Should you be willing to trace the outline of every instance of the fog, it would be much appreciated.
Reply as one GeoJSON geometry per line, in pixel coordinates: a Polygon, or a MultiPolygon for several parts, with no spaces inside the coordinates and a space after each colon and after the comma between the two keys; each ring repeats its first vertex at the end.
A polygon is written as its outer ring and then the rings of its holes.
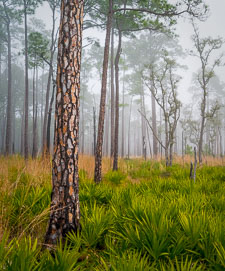
{"type": "MultiPolygon", "coordinates": [[[[166,132],[165,115],[160,105],[163,96],[160,92],[160,87],[153,89],[157,84],[165,58],[162,52],[167,51],[166,56],[174,60],[177,65],[171,66],[176,84],[177,99],[183,104],[178,108],[179,118],[174,117],[168,110],[171,105],[171,101],[166,101],[165,109],[171,116],[171,124],[176,125],[173,137],[173,153],[180,155],[192,154],[194,146],[199,147],[200,134],[200,130],[202,90],[198,83],[196,74],[200,72],[202,67],[200,58],[189,51],[197,52],[193,40],[194,30],[190,18],[186,15],[177,19],[172,38],[167,34],[161,34],[146,30],[126,34],[122,39],[122,51],[119,66],[119,86],[120,90],[119,105],[119,155],[127,158],[135,156],[140,157],[145,156],[149,157],[165,155],[162,145],[166,145],[166,132]],[[154,62],[155,75],[150,77],[150,71],[154,70],[148,66],[154,62]],[[152,99],[155,99],[155,120],[154,116],[152,99]],[[154,128],[157,135],[157,142],[154,142],[154,128]],[[154,152],[154,144],[158,146],[154,152]]],[[[80,152],[85,154],[94,155],[94,128],[97,131],[101,90],[102,68],[105,38],[105,28],[93,27],[83,31],[83,44],[81,72],[80,115],[80,152]],[[94,124],[93,111],[96,111],[96,128],[94,124]]],[[[223,64],[225,60],[221,55],[225,48],[223,43],[217,50],[213,50],[207,66],[212,67],[215,59],[220,58],[220,65],[215,65],[212,77],[207,88],[207,113],[214,109],[214,104],[218,102],[219,106],[211,117],[206,120],[203,138],[203,149],[205,155],[221,156],[225,154],[225,142],[224,99],[225,95],[224,82],[224,75],[225,69],[223,64]]],[[[24,31],[23,20],[18,23],[12,22],[12,114],[12,134],[10,140],[10,152],[24,154],[23,140],[24,114],[24,31]]],[[[30,63],[29,70],[29,153],[32,154],[34,135],[36,133],[37,154],[41,154],[43,147],[43,129],[45,115],[46,99],[49,104],[53,90],[53,84],[51,80],[49,97],[46,98],[49,70],[48,62],[44,62],[35,68],[30,63]],[[34,128],[34,119],[36,119],[36,128],[34,128]]],[[[208,0],[209,12],[208,18],[202,22],[195,18],[194,23],[200,38],[210,37],[215,39],[219,36],[224,39],[224,19],[225,1],[208,0]]],[[[7,129],[7,89],[8,85],[7,70],[7,46],[2,33],[1,38],[1,72],[0,100],[1,104],[0,127],[1,137],[0,141],[1,153],[5,153],[6,149],[7,129]]],[[[49,61],[52,24],[52,13],[49,4],[45,2],[36,9],[34,15],[28,15],[28,34],[39,31],[48,43],[46,57],[49,61]],[[35,22],[34,18],[40,20],[35,22]]],[[[104,131],[103,155],[110,156],[111,150],[111,75],[109,62],[104,131]]],[[[52,152],[54,123],[54,98],[51,110],[50,104],[47,114],[52,116],[50,126],[50,148],[52,152]]],[[[57,53],[57,48],[53,58],[53,79],[56,79],[57,53]]],[[[118,31],[115,29],[114,40],[114,56],[116,55],[118,40],[118,31]]],[[[59,23],[59,9],[57,9],[56,16],[55,37],[59,23]]],[[[168,77],[162,80],[172,92],[173,87],[169,86],[168,77]]],[[[170,97],[169,92],[164,99],[170,97]]],[[[85,19],[89,18],[87,13],[85,19]]]]}

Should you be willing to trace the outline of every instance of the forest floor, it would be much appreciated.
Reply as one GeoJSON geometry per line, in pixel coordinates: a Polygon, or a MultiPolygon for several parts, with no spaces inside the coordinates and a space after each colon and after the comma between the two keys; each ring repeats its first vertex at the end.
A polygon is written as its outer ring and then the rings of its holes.
{"type": "Polygon", "coordinates": [[[122,271],[157,270],[161,271],[174,270],[184,271],[191,270],[225,270],[225,161],[221,158],[215,158],[205,157],[203,165],[197,167],[197,174],[195,183],[189,179],[189,166],[192,158],[187,156],[183,158],[176,157],[172,167],[166,169],[164,161],[156,160],[143,161],[142,159],[119,159],[119,172],[111,172],[111,159],[103,158],[103,181],[98,185],[93,183],[94,158],[80,155],[79,167],[80,185],[81,221],[82,231],[78,236],[72,234],[68,236],[68,241],[63,247],[60,243],[51,254],[48,250],[43,250],[43,242],[48,221],[51,190],[51,165],[50,158],[30,160],[25,163],[22,157],[14,156],[8,158],[0,157],[0,270],[24,271],[31,270],[61,271],[78,270],[105,270],[122,271]]]}

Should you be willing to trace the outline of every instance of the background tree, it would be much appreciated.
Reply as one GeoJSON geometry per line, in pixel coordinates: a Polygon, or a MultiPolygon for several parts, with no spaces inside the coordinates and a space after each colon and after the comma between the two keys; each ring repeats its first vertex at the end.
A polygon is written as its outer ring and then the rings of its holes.
{"type": "Polygon", "coordinates": [[[52,80],[53,72],[53,61],[56,48],[57,33],[56,28],[56,22],[57,16],[56,18],[57,9],[59,8],[60,4],[60,0],[47,0],[48,3],[50,7],[52,14],[52,28],[51,33],[50,50],[50,54],[49,61],[46,63],[49,65],[48,78],[46,93],[45,102],[44,118],[43,123],[43,127],[42,142],[43,146],[42,147],[42,151],[45,152],[45,151],[49,152],[49,150],[47,147],[47,124],[49,109],[49,105],[50,89],[52,80]]]}
{"type": "Polygon", "coordinates": [[[200,61],[201,67],[199,72],[197,73],[196,78],[198,84],[202,91],[201,105],[200,108],[201,116],[200,133],[198,147],[198,153],[199,163],[202,163],[202,158],[203,138],[206,120],[207,117],[213,117],[216,112],[219,108],[217,104],[213,107],[207,112],[207,107],[206,109],[207,102],[207,98],[209,90],[208,86],[210,81],[214,76],[214,72],[216,67],[220,65],[221,61],[221,56],[213,60],[213,64],[211,64],[212,53],[217,50],[221,48],[223,42],[221,38],[214,39],[210,37],[204,38],[201,39],[199,33],[197,29],[193,23],[194,33],[192,38],[195,48],[195,52],[191,50],[191,55],[198,57],[200,61]]]}
{"type": "MultiPolygon", "coordinates": [[[[177,125],[180,115],[181,102],[177,99],[177,91],[178,83],[181,78],[175,74],[177,67],[175,60],[168,56],[168,52],[165,52],[165,56],[162,58],[161,63],[158,63],[158,65],[151,65],[148,69],[143,72],[143,78],[145,81],[146,85],[149,89],[154,97],[157,103],[160,107],[163,113],[164,120],[165,126],[165,141],[164,145],[161,141],[159,141],[161,145],[165,151],[166,165],[171,167],[173,156],[173,146],[175,142],[175,133],[177,125]],[[145,75],[150,73],[150,77],[145,75]]],[[[151,128],[153,127],[149,124],[151,128]]]]}
{"type": "Polygon", "coordinates": [[[101,177],[102,157],[103,135],[104,129],[105,107],[106,96],[107,76],[108,63],[109,55],[110,35],[112,22],[112,8],[113,8],[112,4],[113,4],[112,0],[109,0],[108,16],[107,21],[106,36],[105,40],[104,57],[103,63],[102,80],[100,107],[99,114],[98,131],[96,148],[95,159],[95,168],[94,179],[97,184],[101,181],[102,175],[101,177]]]}
{"type": "Polygon", "coordinates": [[[7,113],[6,134],[6,141],[5,152],[7,155],[11,153],[12,149],[12,55],[11,48],[12,44],[11,37],[11,27],[12,23],[16,21],[18,22],[19,20],[19,15],[18,10],[15,10],[14,5],[14,1],[10,0],[1,0],[0,3],[0,11],[1,21],[5,26],[6,33],[7,33],[4,38],[6,40],[7,44],[7,48],[8,52],[7,51],[8,73],[7,75],[8,79],[8,87],[7,108],[7,113]]]}
{"type": "Polygon", "coordinates": [[[28,46],[29,64],[32,69],[33,67],[33,143],[32,154],[32,158],[35,158],[37,154],[38,150],[38,139],[37,124],[38,104],[38,88],[37,90],[38,82],[38,67],[43,65],[43,61],[47,59],[48,59],[48,39],[44,38],[42,34],[38,32],[31,32],[28,37],[28,46]]]}

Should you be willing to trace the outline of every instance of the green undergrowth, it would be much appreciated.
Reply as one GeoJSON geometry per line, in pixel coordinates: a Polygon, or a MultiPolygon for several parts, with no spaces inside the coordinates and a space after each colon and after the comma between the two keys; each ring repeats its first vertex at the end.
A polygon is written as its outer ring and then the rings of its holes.
{"type": "Polygon", "coordinates": [[[18,168],[10,166],[8,170],[8,189],[3,189],[5,178],[1,175],[0,182],[0,222],[1,226],[0,259],[0,270],[64,270],[111,270],[115,271],[164,270],[184,271],[205,270],[225,270],[225,167],[204,167],[198,168],[195,184],[189,178],[189,168],[176,165],[166,169],[163,163],[128,160],[126,164],[126,170],[115,172],[111,171],[105,174],[102,183],[97,184],[87,178],[86,172],[81,169],[79,173],[80,179],[81,231],[78,235],[70,233],[65,244],[60,244],[50,253],[47,249],[43,249],[43,242],[48,220],[51,190],[51,184],[49,176],[36,177],[18,168]]]}

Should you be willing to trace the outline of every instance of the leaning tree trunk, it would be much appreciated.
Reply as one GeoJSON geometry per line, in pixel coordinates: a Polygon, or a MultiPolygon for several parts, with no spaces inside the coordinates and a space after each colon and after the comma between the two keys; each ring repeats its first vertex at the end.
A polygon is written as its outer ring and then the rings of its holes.
{"type": "Polygon", "coordinates": [[[7,109],[7,115],[6,134],[6,150],[5,148],[6,155],[11,154],[12,146],[12,89],[11,85],[12,81],[11,60],[11,38],[10,27],[10,23],[7,23],[7,33],[8,51],[8,90],[7,109]]]}
{"type": "Polygon", "coordinates": [[[101,181],[102,175],[101,177],[102,161],[102,155],[103,135],[104,126],[105,108],[106,93],[107,79],[107,74],[108,66],[109,52],[110,36],[112,21],[112,0],[109,0],[109,12],[107,21],[106,34],[103,65],[102,82],[101,92],[100,109],[99,115],[98,132],[96,149],[95,158],[95,167],[94,180],[97,184],[101,181]]]}
{"type": "Polygon", "coordinates": [[[113,166],[113,170],[118,170],[118,148],[119,130],[119,62],[121,51],[122,37],[122,33],[119,29],[119,38],[117,52],[115,60],[115,72],[116,90],[115,109],[115,127],[114,146],[114,155],[113,166]]]}
{"type": "Polygon", "coordinates": [[[72,231],[76,232],[80,230],[80,212],[79,197],[78,174],[78,149],[79,127],[79,105],[80,83],[80,71],[81,59],[82,37],[83,15],[83,8],[84,2],[81,0],[62,0],[58,48],[57,86],[55,116],[54,151],[52,166],[52,177],[53,189],[52,193],[50,219],[46,236],[45,242],[50,245],[55,245],[60,238],[64,239],[68,233],[72,231]]]}

